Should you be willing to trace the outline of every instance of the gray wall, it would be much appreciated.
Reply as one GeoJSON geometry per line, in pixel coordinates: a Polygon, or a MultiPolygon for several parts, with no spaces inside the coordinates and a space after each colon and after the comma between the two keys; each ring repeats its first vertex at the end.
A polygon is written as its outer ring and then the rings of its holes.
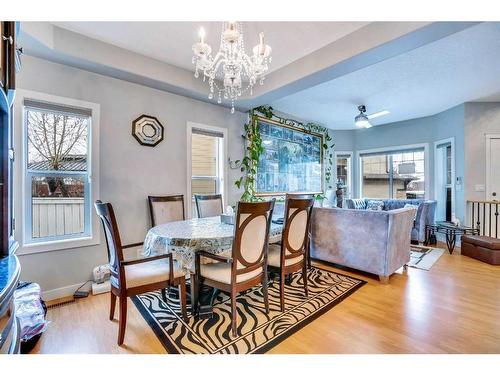
{"type": "MultiPolygon", "coordinates": [[[[100,199],[113,202],[124,243],[142,242],[149,225],[149,217],[146,200],[148,195],[180,193],[186,194],[187,167],[186,162],[186,122],[190,121],[228,128],[229,156],[234,159],[239,159],[243,150],[241,134],[246,115],[242,113],[231,114],[229,109],[89,72],[31,57],[24,56],[23,67],[17,82],[19,88],[98,103],[101,107],[100,132],[100,199]],[[131,122],[142,113],[157,117],[165,128],[165,140],[153,148],[140,146],[131,135],[131,122]]],[[[79,283],[89,279],[94,266],[107,262],[104,239],[101,235],[101,245],[20,256],[22,267],[22,279],[39,282],[45,291],[79,283]]],[[[232,183],[238,175],[238,171],[229,170],[229,201],[234,202],[239,196],[232,183]]]]}
{"type": "MultiPolygon", "coordinates": [[[[464,177],[464,105],[460,105],[432,116],[388,124],[381,126],[375,126],[369,129],[355,130],[354,143],[356,151],[378,148],[414,144],[427,143],[429,152],[429,173],[427,177],[430,181],[430,191],[429,197],[434,199],[434,142],[444,139],[454,137],[455,141],[456,158],[455,162],[456,166],[456,177],[464,177]]],[[[462,187],[456,187],[456,215],[462,222],[464,215],[465,206],[464,201],[464,190],[462,183],[462,187]]],[[[354,168],[354,191],[359,192],[360,187],[358,179],[359,171],[359,160],[355,157],[354,168]]]]}

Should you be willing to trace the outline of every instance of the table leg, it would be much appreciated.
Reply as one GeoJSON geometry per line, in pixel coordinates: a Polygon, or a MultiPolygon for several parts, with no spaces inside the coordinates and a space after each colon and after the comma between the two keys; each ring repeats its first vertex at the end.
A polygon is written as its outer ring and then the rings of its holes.
{"type": "Polygon", "coordinates": [[[456,234],[452,233],[446,233],[446,241],[449,253],[452,254],[455,246],[456,240],[456,234]]]}
{"type": "Polygon", "coordinates": [[[221,290],[205,286],[204,289],[204,293],[200,293],[199,300],[198,319],[208,319],[212,317],[213,311],[213,304],[221,290]],[[205,293],[205,289],[206,291],[208,293],[205,293]]]}
{"type": "Polygon", "coordinates": [[[198,282],[197,277],[195,273],[190,273],[190,291],[191,303],[192,315],[195,316],[197,312],[198,308],[198,292],[199,294],[198,287],[198,282]]]}
{"type": "Polygon", "coordinates": [[[436,245],[437,241],[434,228],[427,228],[425,234],[425,239],[424,244],[425,246],[432,245],[436,245]]]}

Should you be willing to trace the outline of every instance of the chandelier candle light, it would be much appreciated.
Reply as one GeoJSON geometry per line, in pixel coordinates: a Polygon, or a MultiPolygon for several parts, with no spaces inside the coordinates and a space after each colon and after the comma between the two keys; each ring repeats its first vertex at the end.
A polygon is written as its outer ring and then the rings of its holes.
{"type": "Polygon", "coordinates": [[[245,52],[243,38],[242,25],[238,22],[223,22],[221,35],[220,50],[212,57],[212,47],[205,42],[205,31],[201,27],[199,32],[200,40],[192,46],[194,54],[192,61],[196,66],[194,77],[198,78],[201,70],[204,82],[208,77],[210,91],[207,98],[212,99],[216,96],[219,105],[223,99],[231,101],[231,113],[234,113],[234,101],[248,90],[253,95],[253,87],[258,79],[262,86],[271,60],[271,47],[264,42],[264,33],[259,34],[259,44],[254,47],[252,56],[248,56],[245,52]]]}

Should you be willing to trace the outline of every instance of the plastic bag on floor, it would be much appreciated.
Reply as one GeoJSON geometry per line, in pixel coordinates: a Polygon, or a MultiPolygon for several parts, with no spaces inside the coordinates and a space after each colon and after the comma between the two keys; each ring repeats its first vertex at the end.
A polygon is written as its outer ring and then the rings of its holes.
{"type": "Polygon", "coordinates": [[[19,321],[21,329],[21,348],[23,352],[23,346],[31,348],[28,351],[35,345],[41,335],[46,329],[49,322],[45,319],[47,310],[45,304],[41,299],[41,293],[40,286],[35,283],[20,283],[17,290],[14,293],[14,301],[16,312],[16,316],[19,321]]]}

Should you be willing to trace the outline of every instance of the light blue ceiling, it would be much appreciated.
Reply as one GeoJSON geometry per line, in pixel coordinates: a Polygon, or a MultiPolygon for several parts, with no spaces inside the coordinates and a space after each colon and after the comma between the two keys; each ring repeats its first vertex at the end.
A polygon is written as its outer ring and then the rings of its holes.
{"type": "Polygon", "coordinates": [[[389,110],[390,114],[371,121],[376,125],[431,115],[468,101],[495,100],[500,93],[500,22],[477,25],[409,52],[282,98],[270,103],[275,109],[301,118],[322,123],[334,129],[354,129],[353,119],[357,112],[357,105],[366,104],[368,113],[389,110]]]}

